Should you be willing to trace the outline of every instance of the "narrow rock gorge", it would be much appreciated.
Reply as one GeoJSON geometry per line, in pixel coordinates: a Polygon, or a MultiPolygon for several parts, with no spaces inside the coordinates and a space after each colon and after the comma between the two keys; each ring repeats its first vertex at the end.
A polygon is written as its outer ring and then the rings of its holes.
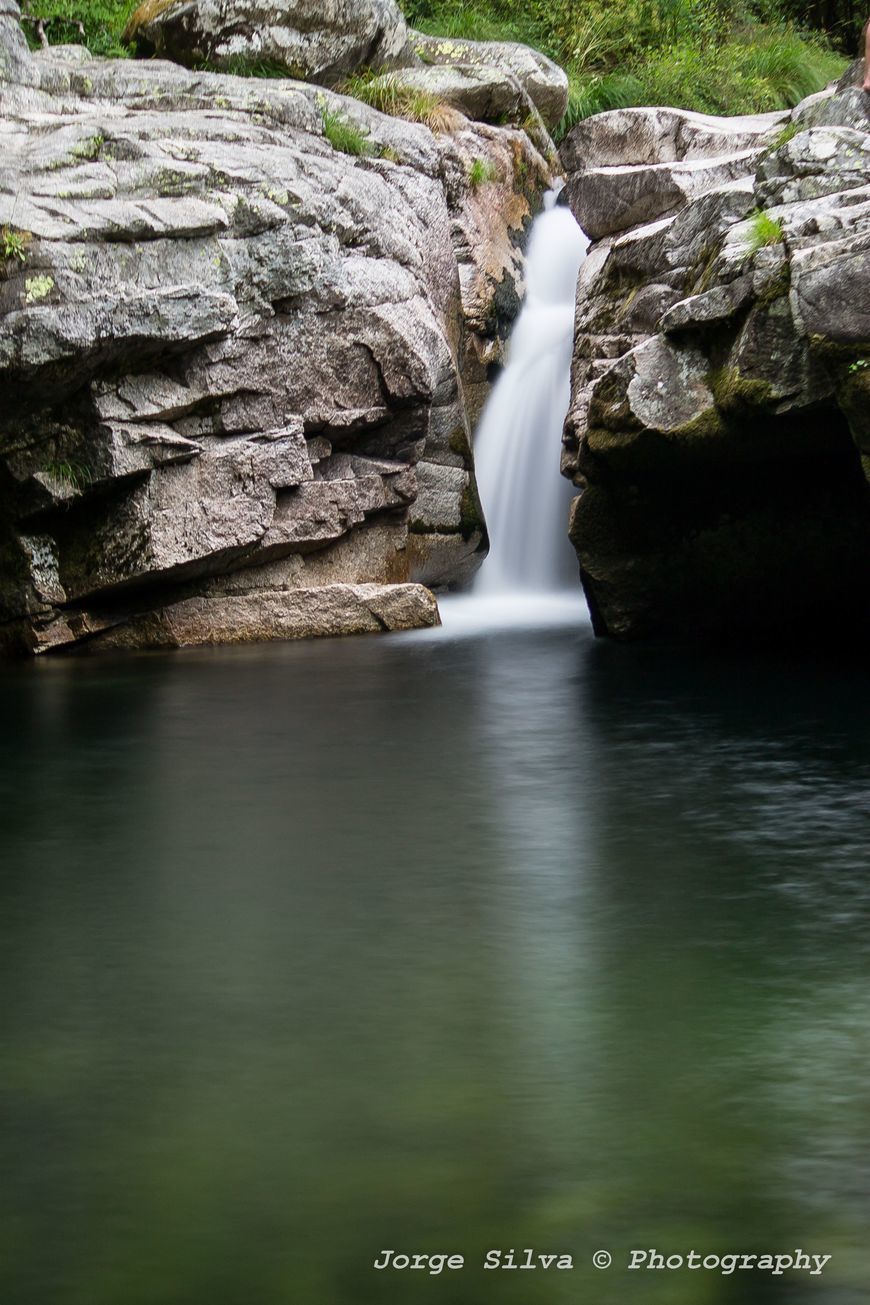
{"type": "Polygon", "coordinates": [[[792,111],[724,120],[667,108],[616,109],[579,122],[556,151],[550,134],[567,109],[567,77],[551,60],[519,44],[435,38],[412,30],[394,1],[145,0],[125,34],[138,59],[99,59],[77,45],[28,50],[16,0],[0,0],[0,387],[0,649],[9,653],[181,645],[408,628],[438,623],[435,592],[469,585],[487,550],[487,533],[474,475],[471,440],[523,295],[523,248],[546,189],[564,172],[570,209],[593,243],[578,280],[572,383],[561,470],[579,487],[569,527],[597,634],[624,639],[866,635],[870,623],[870,116],[858,69],[792,111]]]}
{"type": "Polygon", "coordinates": [[[718,119],[661,108],[609,112],[577,126],[562,147],[573,214],[595,241],[579,279],[571,409],[565,431],[563,470],[583,489],[573,506],[571,532],[597,633],[627,639],[656,635],[683,637],[845,637],[870,628],[870,114],[855,67],[839,86],[803,102],[794,112],[742,119],[718,119]]]}
{"type": "Polygon", "coordinates": [[[96,59],[78,46],[28,52],[15,0],[0,0],[0,138],[4,161],[0,191],[0,557],[0,644],[6,651],[41,652],[84,643],[94,648],[160,646],[400,628],[437,622],[437,606],[425,586],[447,587],[467,581],[485,555],[486,535],[473,475],[470,436],[522,293],[522,250],[528,226],[552,177],[555,153],[531,96],[537,94],[550,122],[564,110],[565,79],[558,69],[527,93],[513,73],[489,74],[518,99],[516,114],[488,124],[447,106],[436,129],[387,114],[311,82],[248,78],[191,70],[169,61],[96,59]]]}

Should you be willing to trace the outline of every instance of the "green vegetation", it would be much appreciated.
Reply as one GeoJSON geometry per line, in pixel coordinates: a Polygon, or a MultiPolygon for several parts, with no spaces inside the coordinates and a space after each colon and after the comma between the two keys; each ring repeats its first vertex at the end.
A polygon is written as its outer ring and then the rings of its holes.
{"type": "Polygon", "coordinates": [[[23,264],[26,260],[26,251],[30,239],[29,234],[5,226],[0,229],[0,259],[5,264],[17,261],[23,264]]]}
{"type": "Polygon", "coordinates": [[[448,131],[456,125],[458,115],[452,108],[441,101],[432,93],[404,84],[396,74],[378,74],[369,69],[347,79],[342,88],[344,93],[365,103],[383,113],[427,125],[434,131],[448,131]]]}
{"type": "Polygon", "coordinates": [[[198,71],[219,72],[241,77],[268,79],[292,78],[303,79],[302,70],[291,68],[281,63],[242,56],[231,56],[219,64],[206,60],[199,60],[195,66],[198,71]]]}
{"type": "Polygon", "coordinates": [[[90,470],[77,462],[50,462],[45,468],[43,474],[50,478],[60,490],[82,492],[90,486],[92,479],[90,470]]]}
{"type": "Polygon", "coordinates": [[[775,137],[771,148],[771,152],[778,150],[790,142],[801,130],[797,123],[791,122],[775,137]]]}
{"type": "Polygon", "coordinates": [[[359,127],[342,114],[329,108],[324,99],[321,103],[321,115],[324,135],[335,150],[352,156],[363,157],[377,153],[377,149],[369,140],[368,132],[359,127]]]}
{"type": "Polygon", "coordinates": [[[122,33],[131,14],[137,6],[138,0],[23,0],[22,9],[25,30],[32,46],[39,47],[38,24],[40,20],[46,37],[51,45],[71,43],[86,45],[94,54],[112,56],[128,56],[132,51],[122,43],[122,33]]]}
{"type": "Polygon", "coordinates": [[[474,191],[482,185],[498,180],[498,169],[490,162],[479,157],[474,159],[468,170],[468,180],[471,187],[474,191]]]}
{"type": "Polygon", "coordinates": [[[39,302],[50,294],[55,285],[54,278],[46,273],[25,279],[25,304],[31,305],[39,302]]]}
{"type": "MultiPolygon", "coordinates": [[[[458,38],[518,40],[541,49],[568,69],[570,81],[569,109],[559,134],[578,120],[605,109],[647,104],[672,105],[708,112],[729,114],[788,108],[841,73],[844,63],[824,37],[794,25],[788,5],[771,0],[594,0],[581,4],[571,0],[471,0],[403,0],[409,19],[427,33],[458,38]]],[[[851,40],[857,47],[859,24],[851,40]]]]}
{"type": "Polygon", "coordinates": [[[866,358],[860,358],[850,364],[848,370],[850,374],[857,374],[865,371],[870,370],[870,361],[866,358]]]}
{"type": "Polygon", "coordinates": [[[784,232],[782,222],[761,210],[756,210],[749,219],[750,225],[747,249],[750,255],[766,247],[781,244],[784,239],[784,232]]]}
{"type": "Polygon", "coordinates": [[[98,134],[74,146],[71,152],[74,158],[79,160],[92,162],[98,160],[105,142],[105,138],[102,134],[98,134]]]}
{"type": "MultiPolygon", "coordinates": [[[[858,0],[714,0],[518,0],[403,0],[406,15],[423,31],[447,37],[522,41],[544,51],[569,70],[570,104],[561,132],[579,119],[605,109],[644,104],[667,104],[715,113],[738,113],[788,108],[841,73],[844,61],[832,46],[855,55],[865,6],[858,0]]],[[[32,44],[39,45],[38,20],[51,43],[82,42],[98,55],[130,55],[121,37],[138,0],[24,0],[25,26],[32,44]]],[[[381,85],[391,79],[364,74],[349,83],[348,92],[386,111],[438,128],[446,108],[424,94],[381,85]]],[[[293,74],[276,64],[241,59],[227,70],[243,76],[272,77],[293,74]]]]}

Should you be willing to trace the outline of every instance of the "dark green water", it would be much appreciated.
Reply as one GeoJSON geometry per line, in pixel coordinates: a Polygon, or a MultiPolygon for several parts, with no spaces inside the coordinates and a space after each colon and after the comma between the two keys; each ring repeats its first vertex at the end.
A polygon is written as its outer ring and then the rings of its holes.
{"type": "Polygon", "coordinates": [[[445,1305],[863,1303],[870,1285],[870,1020],[870,688],[864,671],[595,646],[584,627],[460,638],[398,637],[109,660],[60,660],[4,672],[0,681],[3,871],[0,889],[0,1301],[7,1305],[344,1305],[441,1301],[445,1305]],[[834,1255],[822,1276],[625,1271],[630,1249],[653,1247],[669,1253],[808,1252],[834,1255]],[[574,1272],[482,1271],[486,1250],[530,1247],[573,1254],[574,1272]],[[370,1265],[383,1249],[465,1254],[463,1273],[375,1272],[370,1265]],[[615,1256],[609,1271],[590,1264],[600,1247],[615,1256]]]}

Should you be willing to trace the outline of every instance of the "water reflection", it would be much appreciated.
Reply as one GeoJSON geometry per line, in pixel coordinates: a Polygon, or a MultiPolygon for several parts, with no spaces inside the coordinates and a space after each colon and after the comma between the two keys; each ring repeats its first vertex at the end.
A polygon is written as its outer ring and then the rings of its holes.
{"type": "Polygon", "coordinates": [[[0,905],[2,1011],[0,1285],[14,1305],[134,1305],[265,1302],[594,1301],[605,1305],[864,1300],[867,1211],[868,786],[867,687],[861,674],[601,647],[578,626],[442,639],[401,638],[41,665],[4,674],[0,782],[6,838],[0,905]],[[823,1278],[596,1272],[589,1258],[602,1245],[622,1263],[630,1246],[710,1252],[804,1249],[835,1255],[823,1278]],[[380,1248],[465,1252],[470,1268],[448,1278],[369,1271],[380,1248]],[[573,1251],[575,1273],[483,1273],[478,1266],[489,1246],[573,1251]]]}

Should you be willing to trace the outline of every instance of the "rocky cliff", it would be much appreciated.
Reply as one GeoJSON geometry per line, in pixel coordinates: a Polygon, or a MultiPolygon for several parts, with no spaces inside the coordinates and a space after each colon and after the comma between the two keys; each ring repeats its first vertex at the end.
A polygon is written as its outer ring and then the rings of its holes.
{"type": "Polygon", "coordinates": [[[595,242],[579,280],[571,410],[566,427],[563,469],[583,489],[573,508],[571,531],[597,632],[627,639],[657,634],[700,636],[867,633],[870,623],[870,101],[857,86],[855,70],[839,87],[808,100],[792,113],[726,121],[663,109],[618,110],[578,125],[563,147],[572,210],[595,242]]]}
{"type": "Polygon", "coordinates": [[[0,648],[40,652],[87,642],[94,647],[170,645],[401,627],[438,620],[434,602],[420,584],[444,586],[467,580],[483,557],[485,534],[473,477],[469,434],[518,302],[524,233],[550,175],[546,136],[514,126],[475,122],[453,108],[437,130],[392,116],[313,84],[199,72],[163,61],[97,60],[75,46],[28,53],[14,0],[0,0],[0,575],[0,648]]]}

